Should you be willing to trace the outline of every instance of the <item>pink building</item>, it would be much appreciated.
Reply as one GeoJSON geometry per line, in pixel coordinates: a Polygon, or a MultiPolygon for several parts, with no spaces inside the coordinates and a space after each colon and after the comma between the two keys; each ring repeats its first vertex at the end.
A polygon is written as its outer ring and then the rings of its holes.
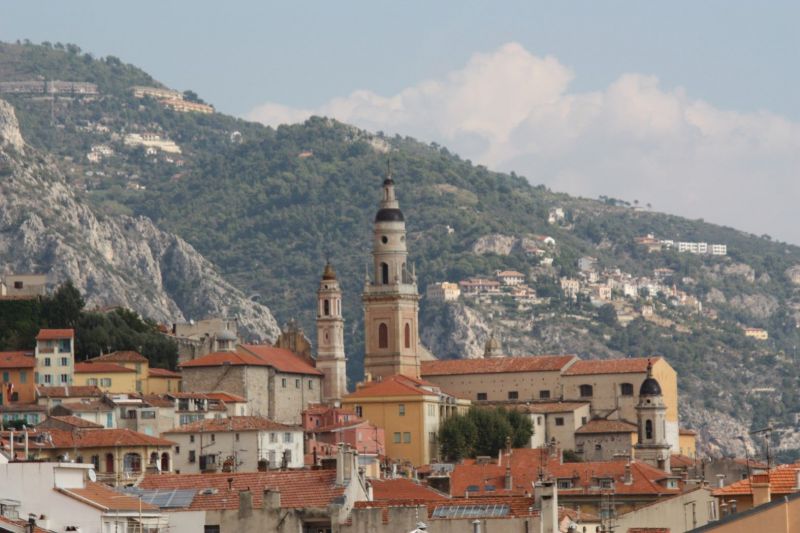
{"type": "Polygon", "coordinates": [[[385,445],[384,430],[359,417],[351,410],[335,407],[313,406],[303,412],[303,427],[306,434],[306,454],[321,457],[336,455],[336,450],[339,444],[346,444],[358,451],[360,455],[376,456],[385,455],[385,445]]]}

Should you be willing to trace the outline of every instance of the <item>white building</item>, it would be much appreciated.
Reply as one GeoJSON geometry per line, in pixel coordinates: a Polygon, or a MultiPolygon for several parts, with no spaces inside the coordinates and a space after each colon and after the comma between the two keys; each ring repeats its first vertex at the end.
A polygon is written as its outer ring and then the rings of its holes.
{"type": "Polygon", "coordinates": [[[262,468],[300,468],[304,467],[303,432],[301,427],[281,424],[263,417],[249,416],[237,416],[223,419],[202,420],[164,432],[164,437],[177,443],[173,453],[175,470],[183,474],[222,471],[254,472],[259,470],[259,462],[262,462],[262,468]]]}
{"type": "Polygon", "coordinates": [[[35,380],[36,384],[51,386],[63,386],[72,384],[74,375],[74,329],[41,329],[37,335],[35,352],[36,362],[36,375],[35,380]]]}
{"type": "Polygon", "coordinates": [[[514,286],[522,284],[525,282],[525,275],[517,271],[496,271],[496,276],[498,280],[504,285],[510,286],[514,286]]]}
{"type": "Polygon", "coordinates": [[[180,154],[182,149],[174,142],[170,140],[161,138],[160,135],[152,133],[145,133],[141,134],[133,133],[125,136],[124,143],[127,146],[143,146],[147,149],[157,149],[167,153],[173,153],[180,154]]]}
{"type": "Polygon", "coordinates": [[[584,272],[588,272],[593,271],[596,269],[598,261],[595,257],[585,256],[578,259],[578,267],[580,271],[584,272]]]}
{"type": "Polygon", "coordinates": [[[723,256],[727,255],[727,245],[723,244],[712,244],[710,247],[710,251],[711,255],[716,255],[723,256]]]}

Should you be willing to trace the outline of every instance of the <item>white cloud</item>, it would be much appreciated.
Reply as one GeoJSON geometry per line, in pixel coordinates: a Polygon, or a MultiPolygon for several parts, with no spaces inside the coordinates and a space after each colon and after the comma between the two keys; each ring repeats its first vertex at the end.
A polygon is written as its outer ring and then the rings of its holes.
{"type": "Polygon", "coordinates": [[[624,74],[602,91],[577,93],[569,90],[574,73],[553,57],[537,57],[515,43],[509,43],[490,54],[475,54],[462,69],[448,73],[440,79],[421,82],[387,97],[363,89],[331,100],[316,110],[301,110],[269,102],[252,110],[247,117],[271,125],[300,121],[313,114],[325,115],[375,131],[395,132],[437,142],[467,158],[499,170],[513,170],[551,188],[584,196],[608,195],[652,204],[660,210],[718,222],[800,243],[800,225],[795,223],[795,199],[800,198],[800,124],[771,113],[721,110],[704,101],[690,98],[682,88],[664,89],[653,75],[624,74]]]}

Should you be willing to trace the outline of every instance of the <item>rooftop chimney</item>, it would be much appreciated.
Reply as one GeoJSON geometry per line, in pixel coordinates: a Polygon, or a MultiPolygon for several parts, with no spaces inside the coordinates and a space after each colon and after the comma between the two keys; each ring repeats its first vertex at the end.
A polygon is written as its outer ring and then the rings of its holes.
{"type": "Polygon", "coordinates": [[[281,495],[280,490],[276,489],[264,488],[262,507],[265,509],[279,509],[281,505],[281,495]]]}
{"type": "Polygon", "coordinates": [[[753,503],[753,507],[756,507],[771,501],[770,486],[769,473],[762,474],[754,474],[751,478],[751,484],[753,503]]]}
{"type": "Polygon", "coordinates": [[[794,490],[799,491],[800,491],[800,468],[799,468],[795,470],[795,483],[794,490]]]}
{"type": "Polygon", "coordinates": [[[510,460],[506,463],[505,481],[504,488],[509,491],[513,489],[513,482],[511,470],[510,460]]]}
{"type": "Polygon", "coordinates": [[[630,485],[633,483],[632,474],[632,470],[630,462],[625,464],[624,473],[624,484],[626,485],[630,485]]]}
{"type": "Polygon", "coordinates": [[[249,489],[239,491],[239,507],[238,514],[239,518],[247,518],[252,516],[252,494],[249,489]]]}

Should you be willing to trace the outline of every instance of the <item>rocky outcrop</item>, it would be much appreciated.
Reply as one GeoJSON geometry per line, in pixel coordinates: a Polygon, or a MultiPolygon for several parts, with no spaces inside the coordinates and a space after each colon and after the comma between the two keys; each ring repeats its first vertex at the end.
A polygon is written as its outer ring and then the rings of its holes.
{"type": "Polygon", "coordinates": [[[800,264],[792,266],[785,270],[785,274],[791,283],[795,285],[800,285],[800,264]]]}
{"type": "Polygon", "coordinates": [[[779,305],[777,300],[774,296],[767,294],[758,294],[737,294],[728,299],[728,303],[732,306],[748,313],[757,318],[766,318],[772,315],[777,309],[779,305]]]}
{"type": "Polygon", "coordinates": [[[271,340],[277,336],[278,326],[269,309],[246,298],[244,294],[226,282],[209,262],[190,245],[178,237],[160,230],[148,219],[127,217],[100,218],[75,194],[52,164],[29,148],[22,152],[21,139],[12,108],[0,100],[0,134],[4,141],[0,148],[5,170],[0,178],[0,259],[8,272],[46,272],[50,283],[55,284],[71,279],[86,296],[89,307],[124,306],[135,310],[145,317],[164,322],[203,318],[209,316],[238,316],[244,338],[271,340]]]}
{"type": "Polygon", "coordinates": [[[490,327],[486,320],[486,317],[460,302],[444,305],[436,311],[424,313],[423,318],[424,327],[420,329],[422,343],[439,359],[461,358],[477,358],[483,356],[484,344],[490,333],[490,327]]]}
{"type": "Polygon", "coordinates": [[[518,237],[499,234],[491,234],[480,237],[473,245],[472,248],[473,253],[480,255],[484,255],[490,253],[505,256],[509,255],[519,242],[518,237]]]}
{"type": "Polygon", "coordinates": [[[681,402],[680,417],[682,427],[693,428],[697,433],[697,443],[698,449],[703,451],[707,456],[720,458],[731,455],[742,458],[745,454],[745,442],[748,447],[748,451],[752,456],[755,446],[749,435],[749,427],[742,422],[725,413],[716,410],[699,408],[690,401],[681,402]]]}

